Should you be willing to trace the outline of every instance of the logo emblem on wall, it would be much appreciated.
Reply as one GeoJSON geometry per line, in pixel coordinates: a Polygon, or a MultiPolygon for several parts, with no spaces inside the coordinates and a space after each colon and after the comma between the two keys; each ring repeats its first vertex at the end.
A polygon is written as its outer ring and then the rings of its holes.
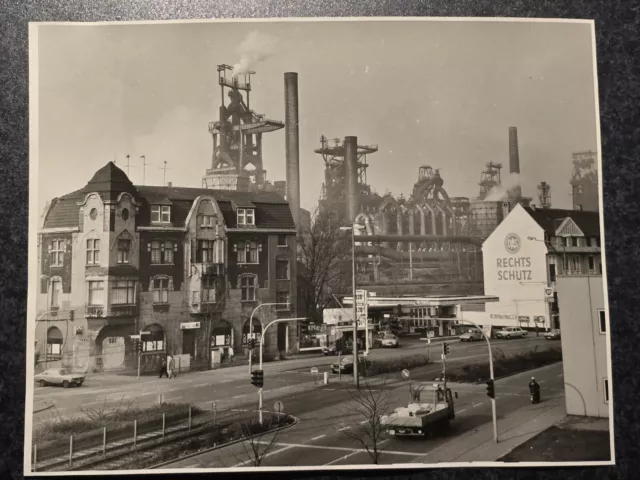
{"type": "Polygon", "coordinates": [[[505,247],[508,252],[512,254],[516,253],[520,250],[521,246],[521,241],[518,235],[514,233],[511,233],[506,236],[505,241],[505,247]]]}

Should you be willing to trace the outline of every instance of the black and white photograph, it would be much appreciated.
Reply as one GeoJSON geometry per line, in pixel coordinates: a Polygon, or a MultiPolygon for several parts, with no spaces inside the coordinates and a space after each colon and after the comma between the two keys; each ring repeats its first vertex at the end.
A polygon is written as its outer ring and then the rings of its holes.
{"type": "Polygon", "coordinates": [[[484,466],[615,465],[610,330],[604,239],[602,167],[594,21],[441,17],[179,21],[29,24],[29,264],[24,475],[46,475],[367,469],[484,466]]]}

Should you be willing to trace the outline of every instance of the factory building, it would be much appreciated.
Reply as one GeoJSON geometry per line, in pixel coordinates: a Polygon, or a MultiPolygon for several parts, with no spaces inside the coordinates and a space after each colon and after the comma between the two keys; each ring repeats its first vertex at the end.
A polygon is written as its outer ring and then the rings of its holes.
{"type": "Polygon", "coordinates": [[[609,404],[612,389],[609,379],[609,325],[604,295],[604,287],[602,275],[588,275],[559,276],[557,280],[558,297],[562,299],[563,312],[562,317],[562,343],[566,409],[569,415],[600,417],[609,417],[609,404]]]}
{"type": "Polygon", "coordinates": [[[599,214],[595,212],[528,207],[517,205],[484,242],[482,246],[484,269],[484,295],[498,296],[500,300],[495,303],[487,304],[483,311],[462,311],[461,316],[484,326],[517,326],[528,329],[548,330],[562,327],[563,299],[556,290],[557,276],[598,275],[602,273],[599,214]]]}

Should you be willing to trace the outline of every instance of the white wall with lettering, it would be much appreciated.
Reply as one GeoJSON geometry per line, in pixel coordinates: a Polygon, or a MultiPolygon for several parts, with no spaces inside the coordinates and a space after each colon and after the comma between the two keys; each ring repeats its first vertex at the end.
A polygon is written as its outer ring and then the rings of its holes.
{"type": "Polygon", "coordinates": [[[517,205],[486,240],[483,244],[484,285],[485,295],[494,295],[500,298],[499,302],[486,304],[486,309],[488,322],[493,325],[531,327],[549,328],[548,306],[545,300],[545,290],[547,283],[547,264],[546,255],[548,250],[544,241],[544,230],[527,212],[522,206],[517,205]]]}

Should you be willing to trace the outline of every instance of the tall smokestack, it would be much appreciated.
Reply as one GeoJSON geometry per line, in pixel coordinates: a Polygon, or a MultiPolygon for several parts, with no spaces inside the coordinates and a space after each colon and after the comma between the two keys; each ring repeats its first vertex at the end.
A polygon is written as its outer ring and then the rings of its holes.
{"type": "Polygon", "coordinates": [[[344,141],[345,155],[344,160],[347,206],[347,215],[349,222],[354,223],[358,210],[357,170],[357,137],[353,136],[347,136],[344,141]]]}
{"type": "Polygon", "coordinates": [[[299,130],[298,107],[298,74],[293,72],[288,72],[284,74],[285,86],[285,123],[286,145],[286,184],[287,200],[290,206],[293,218],[297,229],[299,229],[300,193],[299,154],[299,130]]]}
{"type": "Polygon", "coordinates": [[[519,154],[518,144],[517,129],[516,127],[509,127],[509,157],[510,173],[520,173],[519,154]]]}

